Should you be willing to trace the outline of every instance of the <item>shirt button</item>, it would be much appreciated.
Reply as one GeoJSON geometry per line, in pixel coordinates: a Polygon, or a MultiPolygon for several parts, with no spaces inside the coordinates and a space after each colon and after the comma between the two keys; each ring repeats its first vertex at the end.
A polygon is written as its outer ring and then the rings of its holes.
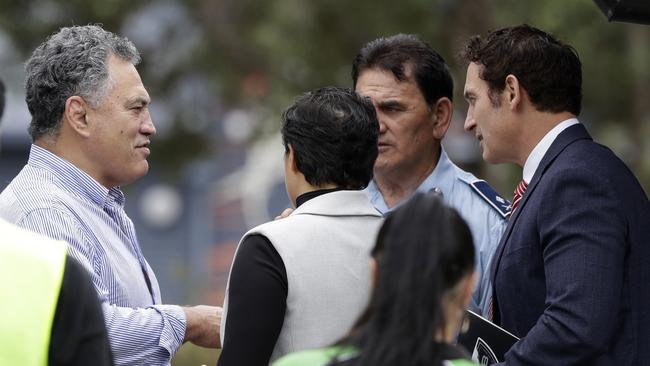
{"type": "Polygon", "coordinates": [[[443,197],[443,194],[440,188],[436,187],[433,188],[429,190],[429,193],[440,197],[443,197]]]}

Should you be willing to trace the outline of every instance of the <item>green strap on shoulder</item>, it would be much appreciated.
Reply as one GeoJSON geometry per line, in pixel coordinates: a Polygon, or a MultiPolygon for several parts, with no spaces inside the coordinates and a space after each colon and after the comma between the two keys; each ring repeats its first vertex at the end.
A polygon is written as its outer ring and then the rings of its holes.
{"type": "MultiPolygon", "coordinates": [[[[330,347],[328,348],[310,350],[293,353],[281,358],[272,364],[272,366],[325,366],[335,358],[345,358],[348,356],[352,356],[359,351],[353,347],[330,347]]],[[[478,366],[478,365],[468,360],[462,359],[456,359],[454,360],[443,361],[445,366],[478,366]]]]}
{"type": "Polygon", "coordinates": [[[0,365],[42,366],[47,365],[52,325],[60,291],[65,264],[67,248],[65,243],[52,240],[14,227],[0,221],[1,238],[0,243],[0,293],[2,297],[0,304],[0,342],[0,365]]]}
{"type": "Polygon", "coordinates": [[[356,348],[352,347],[331,347],[327,348],[317,349],[298,352],[290,354],[281,358],[272,364],[272,366],[324,366],[337,357],[341,357],[350,356],[357,352],[356,348]]]}
{"type": "Polygon", "coordinates": [[[471,361],[464,359],[454,359],[456,360],[452,360],[446,361],[447,364],[453,366],[478,366],[478,365],[471,361]]]}

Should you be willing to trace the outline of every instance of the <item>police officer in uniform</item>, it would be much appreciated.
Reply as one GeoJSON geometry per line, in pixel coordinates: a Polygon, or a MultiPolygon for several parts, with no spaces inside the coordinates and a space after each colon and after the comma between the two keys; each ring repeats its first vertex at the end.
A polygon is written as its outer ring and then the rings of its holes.
{"type": "Polygon", "coordinates": [[[484,181],[457,167],[448,157],[440,143],[450,124],[453,108],[453,82],[447,66],[442,58],[428,45],[413,35],[401,34],[386,38],[379,38],[364,45],[354,59],[352,73],[354,88],[359,94],[369,97],[375,106],[380,126],[379,155],[374,166],[374,177],[365,192],[375,207],[385,214],[408,199],[413,193],[435,191],[443,196],[445,203],[456,209],[467,222],[473,235],[476,249],[476,268],[479,278],[469,308],[487,317],[492,293],[489,277],[489,265],[506,225],[506,219],[510,212],[510,203],[504,199],[484,181]]]}
{"type": "MultiPolygon", "coordinates": [[[[98,298],[88,276],[80,265],[67,256],[67,244],[19,228],[0,219],[0,293],[3,299],[0,303],[0,365],[40,366],[45,365],[113,365],[105,325],[98,298]]],[[[0,80],[0,118],[4,108],[4,86],[0,80]]]]}

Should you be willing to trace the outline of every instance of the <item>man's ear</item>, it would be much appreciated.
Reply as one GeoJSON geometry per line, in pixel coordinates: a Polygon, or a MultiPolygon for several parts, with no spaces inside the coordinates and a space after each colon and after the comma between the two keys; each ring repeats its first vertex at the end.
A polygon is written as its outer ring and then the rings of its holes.
{"type": "Polygon", "coordinates": [[[440,140],[443,138],[449,128],[453,111],[453,104],[449,98],[445,97],[440,97],[435,103],[432,108],[431,118],[433,119],[433,135],[435,139],[440,140]]]}
{"type": "Polygon", "coordinates": [[[522,101],[523,91],[519,82],[519,81],[515,75],[510,74],[507,75],[505,80],[504,97],[505,101],[511,110],[517,109],[522,101]]]}
{"type": "Polygon", "coordinates": [[[87,119],[87,114],[89,107],[85,100],[79,96],[71,96],[66,100],[63,118],[63,123],[70,127],[72,130],[85,137],[89,137],[89,125],[87,119]]]}

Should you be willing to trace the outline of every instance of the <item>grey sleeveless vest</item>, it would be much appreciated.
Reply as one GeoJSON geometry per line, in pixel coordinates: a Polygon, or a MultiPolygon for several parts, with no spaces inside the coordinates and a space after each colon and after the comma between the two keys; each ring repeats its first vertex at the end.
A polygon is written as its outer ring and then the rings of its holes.
{"type": "MultiPolygon", "coordinates": [[[[290,352],[330,345],[347,333],[367,304],[371,285],[369,269],[370,251],[374,245],[377,233],[382,221],[382,216],[369,202],[363,191],[337,191],[313,198],[296,209],[289,217],[258,226],[244,235],[242,242],[248,235],[261,234],[268,238],[282,258],[287,272],[288,290],[284,323],[270,362],[290,352]]],[[[229,283],[227,284],[221,328],[222,343],[227,319],[229,283]]]]}

